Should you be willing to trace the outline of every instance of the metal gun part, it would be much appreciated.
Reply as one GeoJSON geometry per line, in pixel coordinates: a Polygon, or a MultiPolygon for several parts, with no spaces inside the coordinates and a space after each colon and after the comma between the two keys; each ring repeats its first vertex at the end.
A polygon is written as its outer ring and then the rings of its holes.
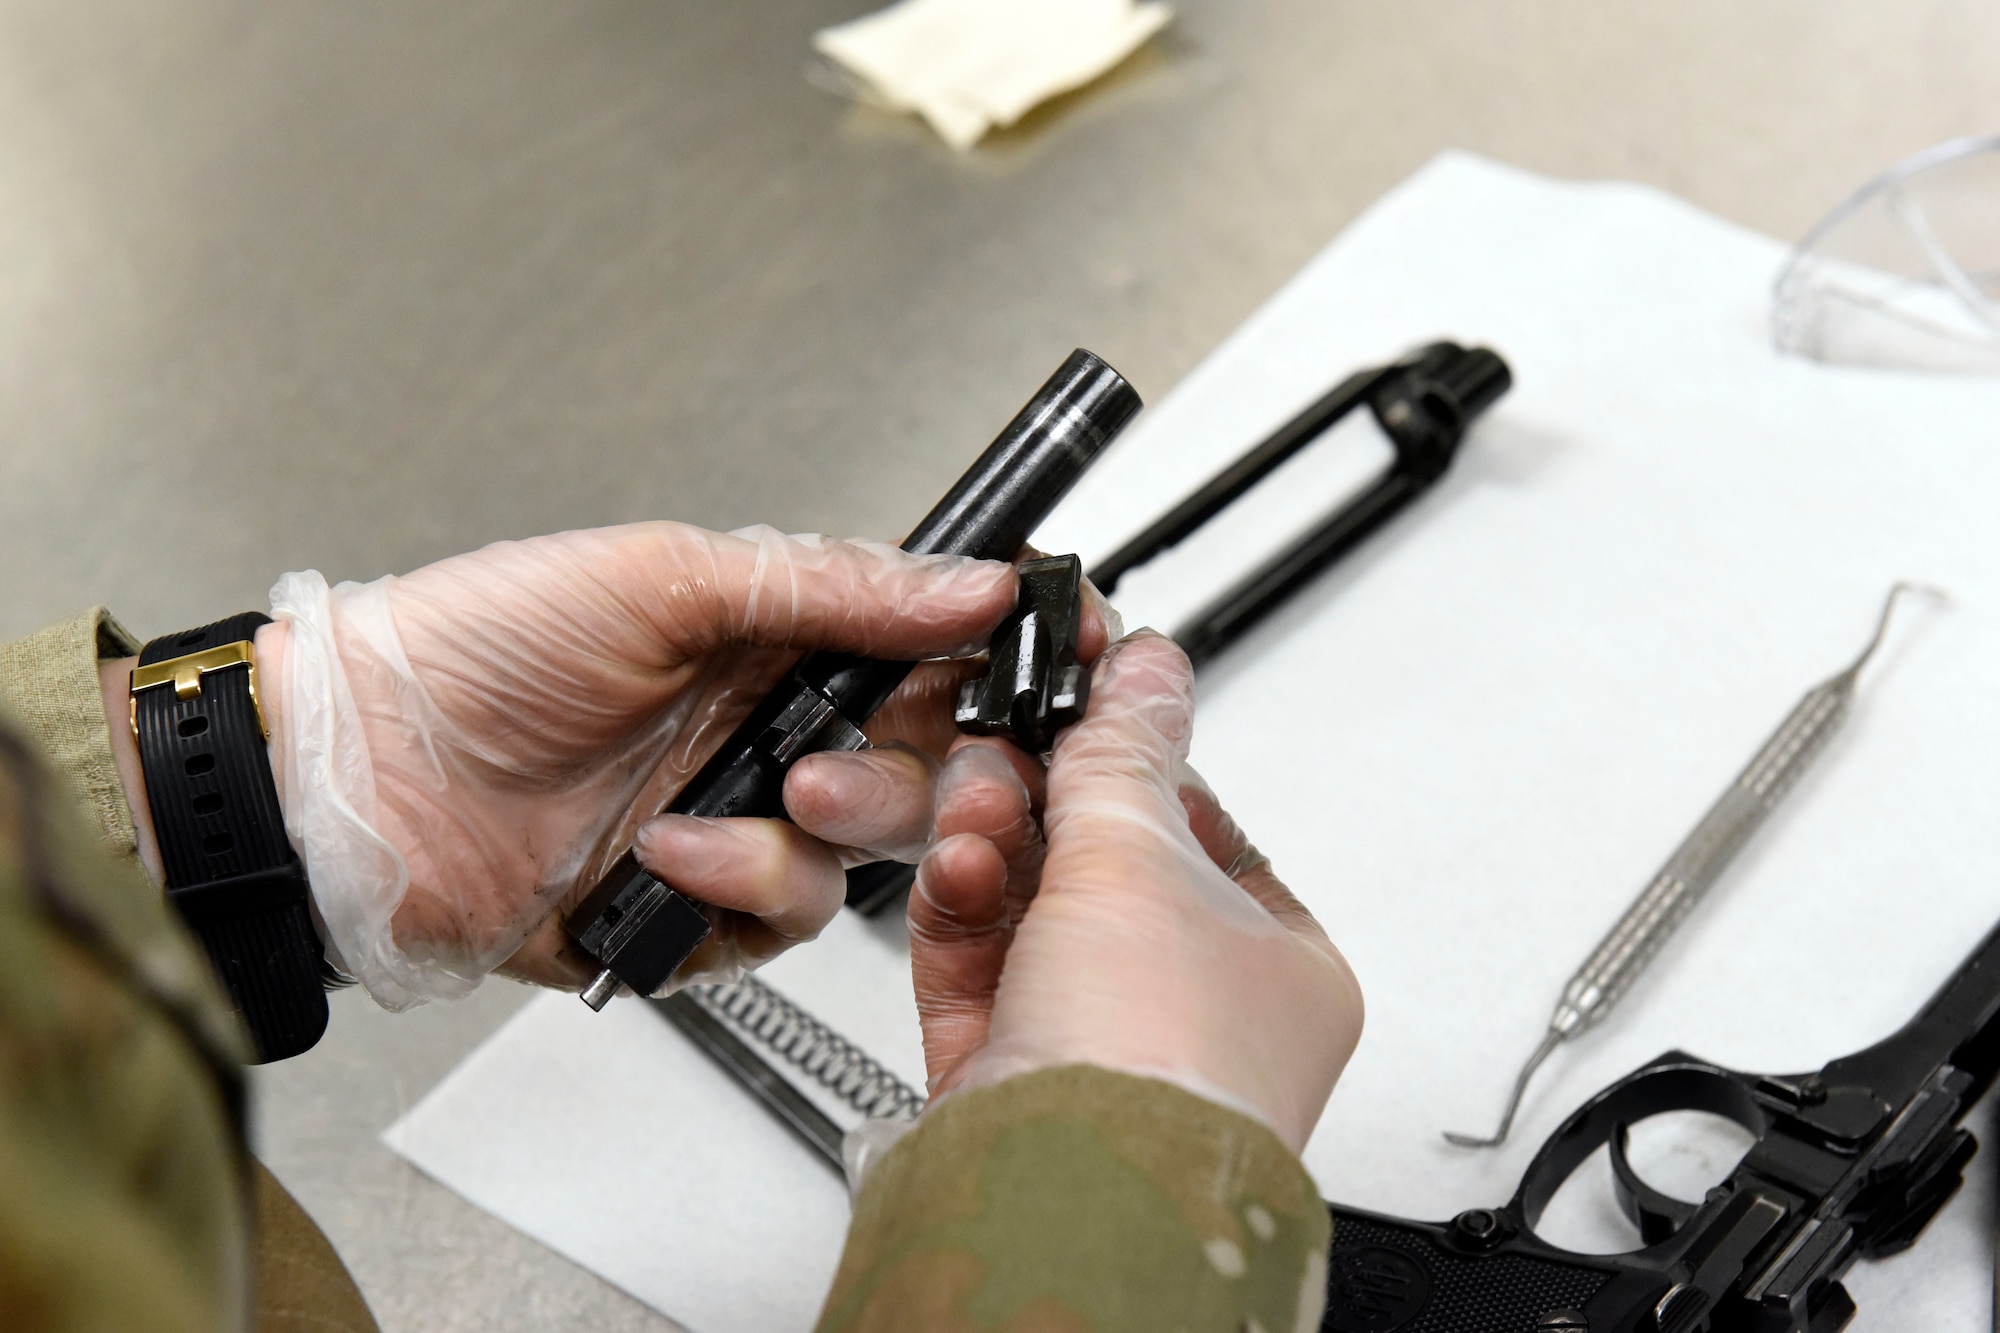
{"type": "Polygon", "coordinates": [[[1856,1310],[1841,1279],[1857,1259],[1883,1259],[1910,1247],[1955,1192],[1978,1145],[1960,1123],[2000,1073],[2000,927],[1994,928],[1913,1019],[1892,1037],[1805,1074],[1759,1074],[1730,1070],[1679,1051],[1669,1051],[1595,1095],[1550,1134],[1506,1205],[1470,1208],[1447,1223],[1416,1222],[1329,1204],[1334,1225],[1323,1333],[1421,1327],[1434,1333],[1489,1333],[1502,1327],[1588,1333],[1836,1333],[1856,1310]],[[1729,1176],[1697,1201],[1678,1200],[1644,1183],[1625,1153],[1629,1127],[1654,1115],[1695,1110],[1729,1119],[1749,1132],[1753,1143],[1729,1176]],[[1534,1231],[1563,1184],[1599,1149],[1609,1150],[1616,1202],[1639,1231],[1641,1247],[1619,1254],[1573,1254],[1534,1231]]]}
{"type": "Polygon", "coordinates": [[[1066,555],[1024,562],[1019,568],[1021,594],[1015,610],[996,628],[991,640],[988,672],[963,684],[954,719],[961,732],[1007,738],[1031,755],[1048,753],[1058,732],[1081,719],[1089,694],[1089,673],[1076,659],[1082,604],[1082,565],[1077,555],[1066,555]]]}
{"type": "MultiPolygon", "coordinates": [[[[1080,348],[1067,359],[902,544],[908,552],[1012,560],[1038,525],[1142,407],[1136,391],[1107,363],[1080,348]]],[[[784,817],[782,793],[785,776],[798,758],[818,750],[866,746],[860,729],[916,665],[824,652],[808,655],[744,720],[666,808],[668,812],[716,817],[784,817]]],[[[628,850],[608,871],[565,923],[570,938],[600,969],[581,997],[599,1010],[623,984],[641,995],[654,993],[708,936],[711,924],[701,906],[650,874],[628,850]]]]}
{"type": "Polygon", "coordinates": [[[1377,479],[1288,547],[1209,602],[1172,634],[1197,668],[1223,651],[1319,574],[1361,544],[1444,475],[1472,422],[1507,391],[1513,382],[1508,364],[1493,351],[1440,341],[1424,347],[1390,365],[1355,372],[1090,570],[1091,583],[1108,596],[1126,573],[1174,547],[1356,409],[1365,404],[1394,448],[1394,459],[1377,479]]]}

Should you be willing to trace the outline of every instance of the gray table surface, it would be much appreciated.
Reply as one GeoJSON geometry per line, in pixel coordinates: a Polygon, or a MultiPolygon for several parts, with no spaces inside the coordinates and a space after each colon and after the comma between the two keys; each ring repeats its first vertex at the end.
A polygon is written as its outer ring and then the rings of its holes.
{"type": "MultiPolygon", "coordinates": [[[[1442,148],[1464,147],[1549,174],[1644,180],[1775,236],[1795,236],[1875,170],[1931,142],[2000,125],[2000,9],[1986,0],[1510,0],[1182,0],[1175,27],[1098,86],[1064,98],[967,156],[952,155],[917,123],[843,103],[807,81],[808,36],[867,0],[471,0],[305,2],[0,0],[0,635],[105,601],[144,636],[255,605],[286,568],[366,579],[505,537],[647,517],[897,536],[1070,346],[1091,346],[1156,398],[1371,200],[1442,148]]],[[[387,1330],[669,1329],[673,1325],[423,1179],[380,1146],[375,1135],[527,998],[497,982],[464,1003],[390,1016],[348,992],[320,1049],[256,1077],[260,1151],[333,1236],[387,1330]]]]}

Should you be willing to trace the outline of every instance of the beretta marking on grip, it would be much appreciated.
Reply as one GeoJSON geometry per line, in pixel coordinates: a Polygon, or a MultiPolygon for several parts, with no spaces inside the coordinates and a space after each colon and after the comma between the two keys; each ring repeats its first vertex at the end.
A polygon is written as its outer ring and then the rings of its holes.
{"type": "Polygon", "coordinates": [[[1328,1301],[1322,1329],[1342,1333],[1392,1333],[1419,1315],[1428,1305],[1432,1290],[1432,1277],[1420,1259],[1403,1250],[1377,1245],[1338,1247],[1329,1256],[1328,1301]]]}

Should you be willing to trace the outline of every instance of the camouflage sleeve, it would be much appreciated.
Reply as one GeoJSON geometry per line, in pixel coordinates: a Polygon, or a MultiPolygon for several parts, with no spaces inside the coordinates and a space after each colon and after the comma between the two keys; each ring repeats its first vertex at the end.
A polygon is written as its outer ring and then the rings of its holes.
{"type": "Polygon", "coordinates": [[[137,654],[140,645],[102,606],[65,622],[0,645],[0,698],[54,769],[91,811],[107,846],[117,855],[133,857],[136,843],[132,817],[111,749],[97,669],[99,659],[137,654]]]}
{"type": "Polygon", "coordinates": [[[98,660],[137,653],[137,641],[101,608],[0,646],[0,1308],[6,1333],[108,1328],[160,1330],[242,1328],[248,1285],[255,1288],[250,1320],[259,1333],[374,1333],[376,1326],[345,1268],[310,1218],[269,1173],[243,1155],[235,1116],[248,1044],[198,949],[137,865],[132,818],[111,746],[98,675],[98,660]],[[255,1214],[254,1281],[246,1280],[244,1228],[255,1214]],[[97,826],[93,840],[69,806],[80,797],[97,826]]]}
{"type": "Polygon", "coordinates": [[[862,1188],[838,1273],[817,1327],[820,1333],[869,1333],[919,1329],[941,1333],[1119,1333],[1173,1329],[1219,1333],[1304,1333],[1319,1326],[1330,1218],[1301,1162],[1263,1125],[1175,1086],[1083,1065],[1030,1073],[942,1101],[873,1168],[862,1188]]]}
{"type": "Polygon", "coordinates": [[[134,862],[109,858],[51,774],[0,709],[0,1307],[9,1333],[97,1329],[204,1330],[240,1327],[247,1300],[246,1163],[240,1144],[242,1036],[205,966],[134,862]]]}

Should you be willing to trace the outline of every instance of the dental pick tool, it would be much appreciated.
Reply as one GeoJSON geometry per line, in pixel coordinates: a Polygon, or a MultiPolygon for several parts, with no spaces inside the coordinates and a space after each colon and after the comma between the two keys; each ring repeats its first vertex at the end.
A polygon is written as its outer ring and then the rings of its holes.
{"type": "Polygon", "coordinates": [[[1943,599],[1943,592],[1920,585],[1898,582],[1888,593],[1872,638],[1850,666],[1808,690],[1754,757],[1697,824],[1565,986],[1543,1038],[1519,1073],[1496,1132],[1487,1138],[1446,1131],[1447,1141],[1465,1148],[1492,1148],[1505,1142],[1525,1092],[1536,1071],[1558,1046],[1581,1035],[1604,1019],[1834,735],[1849,714],[1859,674],[1881,644],[1898,594],[1919,591],[1943,599]]]}

